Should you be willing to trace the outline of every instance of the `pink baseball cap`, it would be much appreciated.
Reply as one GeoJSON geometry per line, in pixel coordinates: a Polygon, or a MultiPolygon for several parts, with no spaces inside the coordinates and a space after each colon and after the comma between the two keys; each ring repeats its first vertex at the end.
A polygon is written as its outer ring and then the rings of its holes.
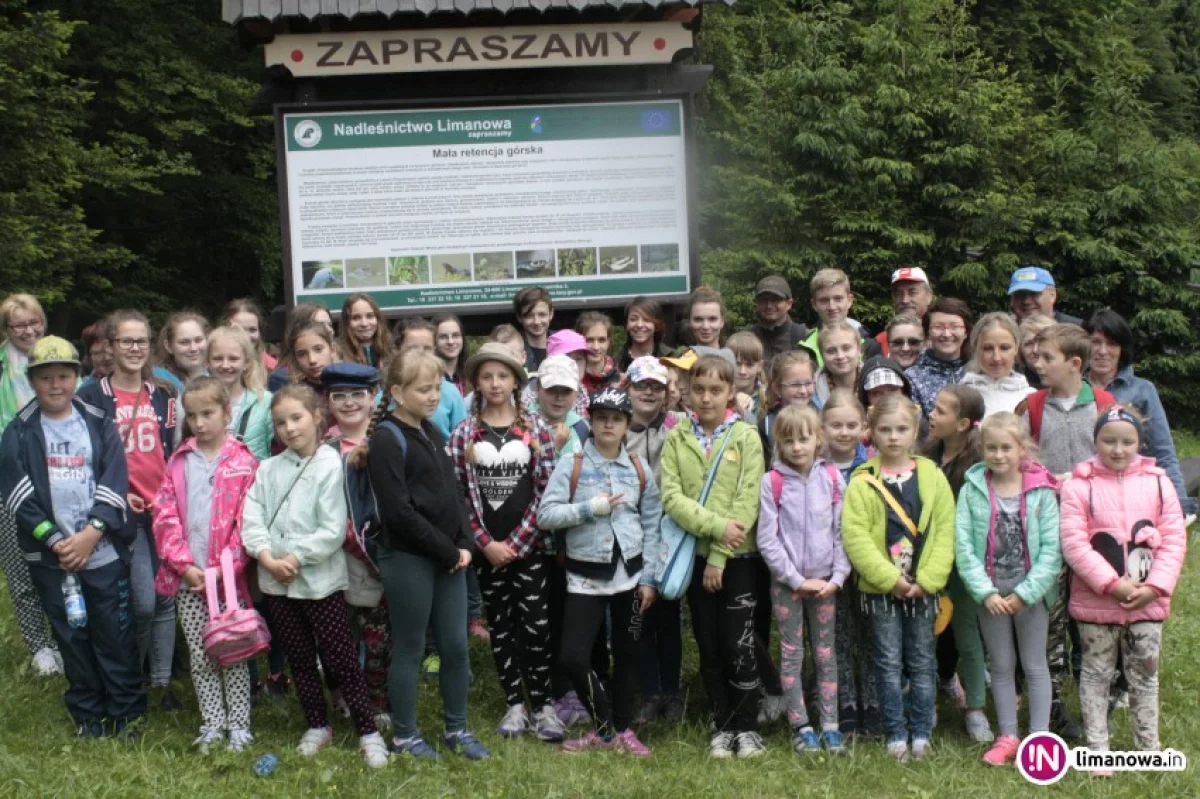
{"type": "Polygon", "coordinates": [[[547,340],[547,356],[560,355],[569,355],[576,352],[587,351],[586,338],[573,330],[565,329],[557,331],[549,336],[547,340]]]}

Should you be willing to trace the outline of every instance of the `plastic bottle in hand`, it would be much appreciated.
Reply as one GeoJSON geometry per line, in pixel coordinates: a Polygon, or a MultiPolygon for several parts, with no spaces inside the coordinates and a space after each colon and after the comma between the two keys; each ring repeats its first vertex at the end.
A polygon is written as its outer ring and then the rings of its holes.
{"type": "Polygon", "coordinates": [[[64,597],[64,602],[68,623],[73,628],[82,628],[87,626],[87,613],[85,601],[78,575],[73,572],[65,572],[62,583],[62,589],[64,597]]]}

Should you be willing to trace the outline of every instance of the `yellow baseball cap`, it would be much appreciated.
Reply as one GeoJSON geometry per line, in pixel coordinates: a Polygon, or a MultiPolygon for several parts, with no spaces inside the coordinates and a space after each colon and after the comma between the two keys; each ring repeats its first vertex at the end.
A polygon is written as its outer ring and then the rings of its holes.
{"type": "Polygon", "coordinates": [[[698,356],[694,349],[689,349],[681,355],[676,357],[664,357],[659,360],[664,363],[687,372],[694,366],[698,359],[698,356]]]}
{"type": "Polygon", "coordinates": [[[39,340],[35,345],[30,355],[27,367],[28,371],[41,366],[56,364],[68,365],[79,368],[81,364],[76,349],[69,341],[57,336],[46,336],[39,340]]]}

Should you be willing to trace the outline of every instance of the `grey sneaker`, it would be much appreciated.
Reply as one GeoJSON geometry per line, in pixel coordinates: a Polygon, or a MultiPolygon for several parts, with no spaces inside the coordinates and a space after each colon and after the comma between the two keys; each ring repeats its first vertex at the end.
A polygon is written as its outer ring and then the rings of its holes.
{"type": "Polygon", "coordinates": [[[535,736],[540,740],[550,742],[563,742],[565,735],[565,728],[555,709],[552,705],[546,704],[537,714],[534,719],[535,736]]]}
{"type": "Polygon", "coordinates": [[[506,738],[515,738],[519,737],[530,729],[530,722],[528,714],[523,704],[517,704],[509,707],[497,729],[499,735],[506,738]]]}
{"type": "Polygon", "coordinates": [[[990,743],[994,741],[994,736],[987,717],[983,710],[973,709],[965,712],[964,721],[968,733],[973,741],[977,743],[990,743]]]}
{"type": "Polygon", "coordinates": [[[737,734],[736,739],[737,755],[739,759],[746,759],[759,757],[766,754],[766,749],[762,737],[756,732],[744,732],[737,734]]]}
{"type": "Polygon", "coordinates": [[[710,740],[709,753],[710,757],[721,759],[728,759],[733,757],[735,753],[735,735],[731,732],[716,732],[710,740]]]}

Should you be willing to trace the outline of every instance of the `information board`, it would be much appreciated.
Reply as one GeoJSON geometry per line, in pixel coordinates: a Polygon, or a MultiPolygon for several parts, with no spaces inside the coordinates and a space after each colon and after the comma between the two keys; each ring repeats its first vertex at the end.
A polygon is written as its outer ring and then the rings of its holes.
{"type": "Polygon", "coordinates": [[[558,301],[620,301],[638,295],[683,295],[692,289],[687,157],[682,100],[381,111],[284,113],[285,236],[289,244],[291,291],[294,302],[313,301],[337,309],[351,292],[371,292],[384,310],[487,310],[508,304],[516,290],[527,285],[542,285],[558,301]]]}

